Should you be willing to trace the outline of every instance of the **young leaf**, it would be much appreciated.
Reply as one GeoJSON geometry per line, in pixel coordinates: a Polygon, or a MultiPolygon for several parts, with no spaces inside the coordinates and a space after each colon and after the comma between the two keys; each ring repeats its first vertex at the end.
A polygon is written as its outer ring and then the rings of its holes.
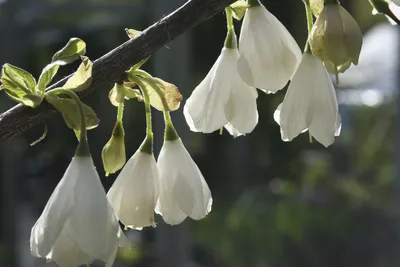
{"type": "Polygon", "coordinates": [[[143,101],[143,97],[140,91],[141,90],[129,88],[128,87],[124,87],[124,93],[126,98],[130,99],[137,98],[138,101],[143,101]]]}
{"type": "Polygon", "coordinates": [[[230,5],[232,12],[233,17],[237,20],[239,21],[242,20],[242,19],[245,14],[246,10],[249,6],[247,2],[243,0],[240,0],[230,5]]]}
{"type": "Polygon", "coordinates": [[[70,63],[74,61],[86,53],[86,43],[82,40],[78,38],[71,38],[68,42],[65,47],[64,47],[56,53],[54,55],[52,59],[52,63],[60,65],[65,65],[70,63]]]}
{"type": "MultiPolygon", "coordinates": [[[[125,98],[131,99],[134,98],[138,98],[138,101],[142,101],[142,96],[139,90],[130,88],[124,85],[118,84],[116,83],[109,93],[109,99],[112,104],[113,105],[117,107],[118,107],[121,102],[122,104],[125,98]]],[[[132,87],[136,86],[136,84],[134,83],[130,83],[128,84],[132,87]]]]}
{"type": "Polygon", "coordinates": [[[315,17],[318,17],[324,7],[324,0],[310,0],[310,4],[312,12],[313,13],[315,17]]]}
{"type": "Polygon", "coordinates": [[[38,106],[39,106],[42,101],[42,97],[34,94],[30,94],[18,95],[14,94],[14,92],[8,91],[6,89],[5,93],[6,91],[7,96],[13,100],[26,106],[28,106],[34,108],[38,106]]]}
{"type": "Polygon", "coordinates": [[[24,70],[9,64],[4,64],[2,69],[1,78],[2,86],[0,90],[4,89],[7,95],[13,100],[24,105],[31,107],[36,107],[41,103],[42,99],[41,95],[37,95],[35,91],[35,86],[36,82],[33,76],[29,73],[24,70]]]}
{"type": "Polygon", "coordinates": [[[74,73],[72,77],[68,79],[66,83],[63,87],[65,89],[69,89],[75,91],[73,92],[78,92],[87,89],[91,83],[92,79],[92,68],[93,64],[89,59],[88,57],[82,56],[82,62],[79,67],[77,71],[74,73]]]}
{"type": "Polygon", "coordinates": [[[57,72],[59,68],[59,65],[54,63],[50,63],[52,64],[49,64],[43,69],[41,74],[36,88],[37,88],[37,91],[43,93],[48,85],[54,77],[57,72]]]}
{"type": "Polygon", "coordinates": [[[125,28],[125,31],[129,38],[132,39],[136,37],[142,33],[143,32],[132,29],[125,28]]]}
{"type": "MultiPolygon", "coordinates": [[[[45,100],[55,107],[62,115],[68,127],[76,131],[80,131],[81,121],[79,111],[77,104],[74,99],[63,97],[58,93],[52,93],[51,91],[45,95],[45,100]]],[[[98,126],[99,120],[91,107],[81,102],[83,108],[85,119],[86,125],[86,129],[92,129],[98,126]]]]}
{"type": "Polygon", "coordinates": [[[183,98],[178,89],[175,85],[166,82],[161,79],[157,78],[143,78],[142,80],[146,81],[146,88],[148,92],[150,100],[150,104],[155,108],[161,111],[174,111],[178,109],[183,98]]]}
{"type": "Polygon", "coordinates": [[[109,99],[112,105],[118,107],[120,103],[123,103],[125,96],[124,90],[124,86],[117,83],[115,83],[114,87],[110,90],[109,95],[109,99]]]}
{"type": "Polygon", "coordinates": [[[36,82],[35,78],[28,72],[22,69],[7,63],[3,65],[2,69],[2,73],[1,80],[2,78],[2,83],[7,89],[12,90],[6,85],[11,85],[10,87],[14,85],[15,84],[19,87],[21,87],[19,89],[33,93],[35,92],[35,88],[36,82]]]}

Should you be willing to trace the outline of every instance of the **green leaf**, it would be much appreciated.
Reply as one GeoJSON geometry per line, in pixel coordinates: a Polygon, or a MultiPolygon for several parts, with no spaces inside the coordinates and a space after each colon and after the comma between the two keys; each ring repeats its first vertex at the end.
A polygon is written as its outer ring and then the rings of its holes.
{"type": "Polygon", "coordinates": [[[42,101],[42,97],[34,94],[26,94],[22,96],[20,96],[13,94],[14,93],[6,90],[6,92],[7,96],[11,98],[13,100],[26,106],[28,106],[34,108],[38,106],[39,106],[42,101]]]}
{"type": "Polygon", "coordinates": [[[240,21],[244,16],[246,11],[249,6],[247,2],[248,1],[240,0],[230,5],[232,12],[233,17],[237,20],[240,21]]]}
{"type": "Polygon", "coordinates": [[[36,80],[35,79],[30,73],[22,69],[7,63],[3,65],[2,72],[2,83],[7,90],[12,90],[11,86],[18,86],[20,90],[27,91],[34,93],[35,91],[36,80]],[[10,85],[10,88],[8,88],[8,85],[10,85]]]}
{"type": "MultiPolygon", "coordinates": [[[[79,133],[81,122],[79,111],[77,103],[73,99],[65,97],[59,93],[52,93],[51,91],[45,94],[45,100],[55,107],[62,115],[68,127],[75,130],[76,133],[79,133]]],[[[98,126],[99,120],[91,107],[81,102],[83,108],[85,119],[86,125],[86,129],[89,130],[94,128],[98,126]]]]}
{"type": "Polygon", "coordinates": [[[33,76],[29,73],[24,70],[12,65],[8,64],[4,64],[2,69],[1,78],[2,86],[0,90],[4,89],[9,97],[13,100],[24,105],[31,107],[35,107],[41,104],[42,99],[41,95],[37,95],[35,91],[35,86],[36,82],[33,76]]]}
{"type": "Polygon", "coordinates": [[[310,4],[312,12],[316,18],[317,17],[318,17],[322,10],[323,10],[324,6],[324,0],[310,0],[310,4]]]}
{"type": "Polygon", "coordinates": [[[75,91],[73,92],[78,92],[87,89],[90,85],[92,81],[92,69],[93,63],[88,59],[90,58],[82,56],[82,62],[79,67],[77,71],[75,72],[71,78],[69,78],[65,85],[62,87],[65,89],[69,89],[75,91]]]}
{"type": "Polygon", "coordinates": [[[59,65],[54,63],[50,63],[52,64],[49,64],[43,69],[38,82],[37,87],[37,91],[43,93],[48,85],[52,80],[56,74],[59,68],[59,65]]]}
{"type": "Polygon", "coordinates": [[[60,65],[65,65],[70,63],[74,61],[86,53],[86,43],[82,40],[78,38],[71,38],[68,42],[65,47],[64,47],[56,53],[54,55],[52,59],[52,63],[60,65]]]}
{"type": "Polygon", "coordinates": [[[161,111],[174,111],[178,109],[183,98],[176,86],[170,83],[166,82],[161,79],[157,78],[142,78],[146,85],[146,89],[149,95],[150,100],[150,104],[155,108],[161,111]]]}

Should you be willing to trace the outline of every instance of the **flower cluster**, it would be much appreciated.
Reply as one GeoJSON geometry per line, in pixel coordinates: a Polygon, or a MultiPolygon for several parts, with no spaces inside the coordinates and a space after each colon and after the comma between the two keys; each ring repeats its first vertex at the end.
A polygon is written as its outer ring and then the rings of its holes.
{"type": "MultiPolygon", "coordinates": [[[[325,1],[325,5],[313,26],[311,11],[309,11],[308,21],[310,25],[308,43],[303,54],[294,39],[282,23],[257,0],[248,0],[247,3],[242,1],[246,9],[241,28],[238,48],[231,15],[237,5],[226,8],[228,32],[221,54],[205,78],[194,90],[184,107],[184,114],[191,131],[209,133],[225,127],[234,137],[251,133],[258,123],[257,100],[257,88],[265,92],[275,93],[286,86],[290,82],[285,97],[274,113],[275,121],[280,125],[282,140],[290,141],[301,133],[308,130],[310,135],[326,147],[334,143],[334,137],[340,134],[341,123],[336,96],[333,84],[327,70],[337,75],[347,69],[352,63],[357,65],[362,43],[362,36],[358,25],[348,12],[335,0],[325,1]]],[[[305,1],[308,10],[310,10],[310,1],[305,1]]]]}
{"type": "Polygon", "coordinates": [[[165,138],[163,146],[156,162],[152,149],[152,137],[147,137],[141,146],[127,162],[108,192],[107,196],[118,218],[126,227],[139,230],[147,226],[155,226],[154,211],[162,216],[166,223],[173,225],[180,224],[187,216],[197,221],[203,218],[211,211],[212,199],[210,190],[201,172],[185,148],[167,116],[165,138]]]}
{"type": "MultiPolygon", "coordinates": [[[[122,170],[107,194],[103,188],[89,151],[89,147],[86,138],[86,120],[83,106],[76,94],[69,90],[59,89],[61,93],[69,95],[77,104],[80,116],[79,144],[75,155],[65,173],[50,198],[42,214],[31,230],[31,250],[33,255],[55,262],[62,267],[77,266],[83,264],[89,264],[95,260],[102,260],[106,266],[112,266],[119,246],[131,247],[119,226],[118,220],[127,227],[138,230],[148,226],[155,226],[154,213],[160,214],[166,223],[173,225],[181,223],[187,216],[199,221],[211,211],[212,199],[210,190],[203,176],[184,146],[173,125],[168,111],[171,107],[167,102],[167,90],[171,90],[172,85],[152,77],[146,79],[139,74],[151,76],[140,70],[134,69],[127,73],[129,78],[138,84],[143,93],[135,91],[122,84],[118,84],[111,90],[110,97],[111,102],[118,106],[118,116],[111,138],[104,147],[102,153],[103,163],[107,174],[122,170]],[[147,121],[147,134],[145,140],[133,156],[125,163],[124,127],[122,123],[124,98],[139,98],[138,94],[143,95],[147,121]],[[166,105],[164,112],[165,118],[165,140],[157,162],[153,154],[153,138],[151,117],[150,87],[159,92],[166,105]],[[116,90],[124,96],[118,99],[112,90],[116,90]]],[[[181,97],[177,94],[173,101],[181,97]]]]}
{"type": "MultiPolygon", "coordinates": [[[[92,79],[92,62],[85,56],[86,44],[78,38],[71,38],[67,45],[53,56],[52,62],[45,67],[37,82],[30,73],[9,64],[3,65],[0,90],[4,90],[10,98],[34,109],[45,100],[61,113],[68,127],[74,130],[80,142],[74,157],[47,203],[42,214],[32,228],[30,241],[32,255],[56,262],[60,267],[68,267],[89,264],[95,260],[102,260],[106,266],[112,266],[119,246],[131,247],[120,227],[119,220],[127,228],[139,230],[144,227],[155,226],[154,213],[160,214],[165,222],[172,225],[179,224],[189,217],[195,220],[203,219],[211,210],[212,198],[210,190],[201,172],[184,146],[171,121],[170,112],[179,109],[182,96],[175,85],[154,77],[140,68],[148,58],[141,61],[126,72],[126,80],[116,83],[109,93],[110,102],[118,108],[117,119],[110,139],[103,148],[102,158],[106,176],[122,169],[108,193],[104,189],[92,160],[85,131],[96,127],[100,122],[91,107],[82,103],[76,93],[89,87],[92,79]],[[123,118],[124,102],[127,98],[144,102],[146,118],[146,136],[141,146],[126,163],[123,118]],[[153,152],[153,136],[151,114],[151,107],[163,112],[165,120],[164,144],[156,162],[153,152]],[[75,74],[70,77],[62,87],[51,90],[45,90],[60,67],[80,58],[82,62],[75,74]]],[[[194,90],[184,106],[184,116],[191,130],[196,132],[209,133],[225,128],[233,137],[250,134],[258,123],[257,99],[258,95],[257,88],[266,93],[275,93],[289,84],[283,102],[279,104],[273,116],[280,127],[282,140],[291,141],[301,133],[306,131],[321,144],[328,147],[340,133],[341,121],[335,91],[329,72],[337,76],[358,62],[362,43],[362,34],[355,20],[336,0],[324,0],[324,6],[316,11],[311,9],[310,0],[303,0],[306,6],[309,35],[303,54],[292,36],[279,20],[257,0],[241,0],[226,8],[228,31],[221,54],[205,78],[194,90]],[[243,21],[238,43],[234,29],[233,18],[243,21]],[[314,24],[312,10],[316,19],[314,24]]],[[[382,6],[383,0],[370,0],[378,11],[385,13],[387,2],[382,6]]],[[[134,38],[141,32],[127,29],[129,38],[134,38]]]]}

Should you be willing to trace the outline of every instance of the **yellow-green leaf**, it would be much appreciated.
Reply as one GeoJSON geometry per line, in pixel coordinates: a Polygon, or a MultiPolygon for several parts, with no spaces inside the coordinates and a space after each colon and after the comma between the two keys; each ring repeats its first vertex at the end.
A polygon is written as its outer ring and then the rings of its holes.
{"type": "Polygon", "coordinates": [[[50,63],[52,64],[48,64],[43,70],[39,78],[39,80],[37,86],[37,91],[42,92],[44,92],[49,83],[50,83],[56,74],[59,68],[59,66],[58,64],[50,63]]]}
{"type": "Polygon", "coordinates": [[[132,39],[136,37],[142,33],[142,32],[137,30],[131,29],[126,28],[125,31],[129,38],[132,39]]]}
{"type": "MultiPolygon", "coordinates": [[[[76,131],[80,131],[81,121],[78,106],[75,100],[71,99],[72,98],[63,97],[59,94],[51,93],[51,91],[45,95],[45,100],[55,107],[62,115],[68,127],[76,131]]],[[[90,130],[98,126],[99,120],[91,107],[81,102],[83,108],[86,125],[86,129],[90,130]]]]}
{"type": "Polygon", "coordinates": [[[1,77],[2,83],[6,89],[11,90],[15,90],[13,89],[19,90],[28,91],[32,93],[36,92],[35,91],[36,80],[35,79],[30,73],[22,69],[7,63],[3,65],[1,77]]]}
{"type": "Polygon", "coordinates": [[[128,88],[129,87],[124,87],[124,93],[126,98],[130,99],[137,98],[138,101],[143,101],[143,98],[141,93],[140,90],[136,89],[128,88]]]}
{"type": "Polygon", "coordinates": [[[178,109],[183,98],[176,86],[170,83],[166,82],[161,79],[157,78],[144,78],[147,84],[146,88],[148,92],[150,100],[150,104],[155,108],[161,111],[174,111],[178,109]]]}
{"type": "Polygon", "coordinates": [[[246,10],[249,6],[247,2],[248,1],[240,0],[230,5],[232,12],[232,14],[235,19],[240,21],[244,17],[246,10]]]}
{"type": "Polygon", "coordinates": [[[68,42],[65,47],[62,48],[62,49],[55,53],[52,59],[52,63],[54,63],[60,65],[65,65],[70,63],[74,61],[86,53],[86,43],[82,40],[78,38],[71,38],[68,42]]]}
{"type": "Polygon", "coordinates": [[[65,89],[69,89],[75,91],[73,92],[78,92],[87,89],[90,85],[92,81],[92,69],[93,63],[88,59],[90,58],[82,56],[82,62],[79,67],[77,71],[74,73],[72,77],[68,79],[66,83],[63,87],[65,89]]]}
{"type": "Polygon", "coordinates": [[[118,107],[120,103],[123,103],[125,97],[124,90],[124,86],[117,83],[115,83],[114,87],[110,90],[109,95],[109,99],[112,105],[118,107]]]}
{"type": "Polygon", "coordinates": [[[310,0],[310,4],[312,12],[313,13],[315,17],[318,17],[324,7],[324,0],[310,0]]]}
{"type": "Polygon", "coordinates": [[[9,64],[4,64],[2,69],[1,78],[2,86],[0,90],[5,90],[6,94],[13,100],[24,105],[31,107],[36,107],[41,103],[42,99],[41,95],[35,92],[35,86],[36,82],[33,76],[29,73],[24,70],[9,64]]]}
{"type": "Polygon", "coordinates": [[[40,105],[42,101],[42,97],[34,94],[25,94],[21,96],[19,96],[12,93],[14,92],[8,91],[6,89],[5,93],[6,91],[7,96],[13,100],[26,106],[28,106],[34,108],[40,105]]]}

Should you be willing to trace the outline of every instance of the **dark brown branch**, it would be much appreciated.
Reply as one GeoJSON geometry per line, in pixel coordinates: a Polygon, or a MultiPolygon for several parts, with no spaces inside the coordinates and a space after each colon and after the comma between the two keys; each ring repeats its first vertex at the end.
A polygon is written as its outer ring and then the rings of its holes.
{"type": "MultiPolygon", "coordinates": [[[[123,79],[124,72],[136,63],[150,55],[190,28],[203,22],[220,12],[227,6],[236,0],[190,0],[184,5],[148,28],[139,36],[124,43],[100,58],[94,61],[93,70],[93,80],[90,88],[81,94],[82,97],[89,94],[93,93],[95,88],[100,88],[104,85],[117,82],[123,79]]],[[[18,136],[39,123],[51,117],[56,112],[44,101],[38,108],[33,109],[19,104],[8,110],[0,115],[0,143],[12,140],[14,137],[18,136]]],[[[67,77],[52,85],[49,89],[62,86],[66,81],[67,77]]]]}

